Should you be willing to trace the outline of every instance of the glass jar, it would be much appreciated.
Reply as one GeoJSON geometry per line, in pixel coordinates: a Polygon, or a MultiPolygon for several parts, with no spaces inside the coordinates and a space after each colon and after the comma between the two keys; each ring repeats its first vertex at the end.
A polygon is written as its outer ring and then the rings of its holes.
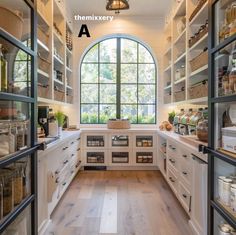
{"type": "Polygon", "coordinates": [[[3,206],[2,211],[3,209],[3,216],[5,216],[9,214],[14,208],[14,196],[13,179],[13,174],[11,170],[5,169],[1,169],[0,175],[1,183],[2,181],[3,191],[3,206]]]}
{"type": "Polygon", "coordinates": [[[218,179],[218,188],[219,200],[222,201],[223,197],[223,180],[227,178],[224,176],[219,176],[218,179]]]}
{"type": "Polygon", "coordinates": [[[236,211],[236,184],[232,184],[231,187],[231,198],[230,202],[231,208],[233,211],[236,211]]]}
{"type": "Polygon", "coordinates": [[[208,140],[208,120],[202,120],[204,121],[200,121],[197,126],[196,131],[197,136],[200,141],[207,142],[208,140]]]}
{"type": "Polygon", "coordinates": [[[227,178],[223,180],[223,184],[222,199],[222,203],[227,206],[230,206],[231,198],[231,186],[233,182],[233,181],[234,180],[230,179],[227,178]]]}
{"type": "Polygon", "coordinates": [[[0,179],[0,222],[2,220],[3,216],[3,183],[1,177],[0,179]]]}

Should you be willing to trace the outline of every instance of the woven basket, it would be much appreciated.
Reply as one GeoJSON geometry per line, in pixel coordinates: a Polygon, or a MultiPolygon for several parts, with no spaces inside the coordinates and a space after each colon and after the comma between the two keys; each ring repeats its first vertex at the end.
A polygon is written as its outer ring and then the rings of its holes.
{"type": "Polygon", "coordinates": [[[45,59],[39,56],[38,57],[38,68],[43,71],[47,73],[49,73],[50,69],[51,63],[45,59]]]}
{"type": "Polygon", "coordinates": [[[38,35],[38,38],[41,42],[47,46],[48,46],[49,42],[49,36],[43,32],[43,31],[39,26],[37,31],[38,35]]]}
{"type": "Polygon", "coordinates": [[[189,48],[190,48],[194,45],[203,37],[208,33],[208,27],[205,27],[203,31],[198,34],[195,38],[189,40],[189,48]]]}
{"type": "Polygon", "coordinates": [[[110,129],[130,129],[131,125],[130,127],[130,121],[128,120],[122,120],[116,119],[118,120],[109,120],[107,123],[107,128],[110,129]]]}
{"type": "Polygon", "coordinates": [[[67,103],[68,103],[72,104],[73,102],[73,96],[69,95],[67,95],[67,103]]]}
{"type": "Polygon", "coordinates": [[[192,20],[197,14],[201,9],[203,6],[207,1],[208,0],[200,0],[197,6],[192,13],[189,19],[190,23],[192,20]]]}
{"type": "Polygon", "coordinates": [[[190,99],[193,99],[200,98],[208,96],[208,82],[206,81],[199,83],[195,85],[190,88],[189,89],[189,95],[190,99]]]}
{"type": "Polygon", "coordinates": [[[192,60],[190,62],[191,70],[192,72],[208,64],[208,51],[204,51],[192,60]]]}
{"type": "Polygon", "coordinates": [[[185,100],[185,91],[179,91],[174,93],[175,102],[177,102],[185,100]]]}
{"type": "Polygon", "coordinates": [[[54,100],[62,102],[64,102],[65,96],[65,92],[58,90],[54,90],[54,100]]]}
{"type": "Polygon", "coordinates": [[[171,95],[164,95],[164,104],[172,103],[171,102],[171,95]]]}
{"type": "Polygon", "coordinates": [[[49,86],[47,85],[38,84],[38,97],[45,98],[50,98],[49,90],[49,86]]]}

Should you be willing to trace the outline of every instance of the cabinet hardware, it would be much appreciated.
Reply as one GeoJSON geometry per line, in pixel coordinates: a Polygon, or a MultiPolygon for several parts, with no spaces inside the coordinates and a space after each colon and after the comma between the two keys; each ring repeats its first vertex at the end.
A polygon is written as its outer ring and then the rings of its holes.
{"type": "Polygon", "coordinates": [[[75,171],[71,171],[71,174],[75,173],[73,172],[75,171]]]}
{"type": "Polygon", "coordinates": [[[81,137],[77,138],[77,141],[81,140],[80,139],[80,138],[81,137]]]}
{"type": "Polygon", "coordinates": [[[77,152],[80,151],[80,147],[79,149],[78,147],[77,152]]]}
{"type": "Polygon", "coordinates": [[[208,163],[204,161],[198,157],[196,155],[192,154],[192,158],[193,160],[198,162],[200,164],[206,164],[208,163]]]}
{"type": "Polygon", "coordinates": [[[189,157],[186,155],[185,155],[181,155],[185,158],[189,157]]]}
{"type": "Polygon", "coordinates": [[[57,175],[61,172],[58,170],[56,171],[55,172],[56,176],[57,175]]]}
{"type": "Polygon", "coordinates": [[[64,147],[63,150],[69,149],[68,148],[68,147],[64,147]]]}
{"type": "Polygon", "coordinates": [[[59,176],[58,179],[57,177],[55,182],[58,184],[59,182],[59,176]]]}
{"type": "Polygon", "coordinates": [[[65,182],[61,185],[65,186],[67,183],[65,182]]]}
{"type": "Polygon", "coordinates": [[[182,172],[183,175],[187,175],[189,173],[185,172],[182,172]]]}
{"type": "Polygon", "coordinates": [[[172,177],[169,177],[170,181],[174,183],[175,181],[175,179],[174,181],[172,177]]]}
{"type": "Polygon", "coordinates": [[[187,198],[187,195],[183,194],[182,196],[185,198],[187,198]]]}
{"type": "Polygon", "coordinates": [[[192,200],[192,196],[190,196],[189,205],[189,212],[191,212],[191,206],[192,200]]]}
{"type": "Polygon", "coordinates": [[[73,143],[75,142],[71,142],[71,145],[75,144],[73,143]]]}
{"type": "Polygon", "coordinates": [[[68,163],[70,161],[67,160],[63,162],[64,165],[68,163]]]}
{"type": "Polygon", "coordinates": [[[168,160],[173,164],[175,163],[175,160],[171,159],[168,160]]]}

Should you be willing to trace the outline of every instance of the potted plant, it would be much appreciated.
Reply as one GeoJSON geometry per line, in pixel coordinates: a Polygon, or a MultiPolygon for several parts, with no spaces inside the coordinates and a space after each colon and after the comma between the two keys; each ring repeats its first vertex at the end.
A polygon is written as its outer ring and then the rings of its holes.
{"type": "Polygon", "coordinates": [[[56,119],[58,124],[58,133],[60,137],[62,133],[62,128],[64,124],[65,120],[65,116],[63,112],[59,111],[57,111],[54,116],[55,116],[56,119]]]}
{"type": "Polygon", "coordinates": [[[168,121],[172,124],[173,124],[174,118],[176,114],[175,111],[171,111],[173,112],[168,113],[168,121]]]}

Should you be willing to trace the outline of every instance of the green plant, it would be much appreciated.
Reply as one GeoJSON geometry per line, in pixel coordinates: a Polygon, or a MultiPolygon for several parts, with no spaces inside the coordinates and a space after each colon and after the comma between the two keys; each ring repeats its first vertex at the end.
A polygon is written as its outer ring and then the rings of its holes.
{"type": "Polygon", "coordinates": [[[65,116],[63,112],[59,111],[54,114],[56,115],[54,115],[58,123],[58,126],[61,127],[64,125],[65,120],[65,116]]]}
{"type": "Polygon", "coordinates": [[[168,113],[168,119],[171,124],[173,123],[175,115],[176,115],[175,111],[171,111],[173,112],[168,113]]]}

